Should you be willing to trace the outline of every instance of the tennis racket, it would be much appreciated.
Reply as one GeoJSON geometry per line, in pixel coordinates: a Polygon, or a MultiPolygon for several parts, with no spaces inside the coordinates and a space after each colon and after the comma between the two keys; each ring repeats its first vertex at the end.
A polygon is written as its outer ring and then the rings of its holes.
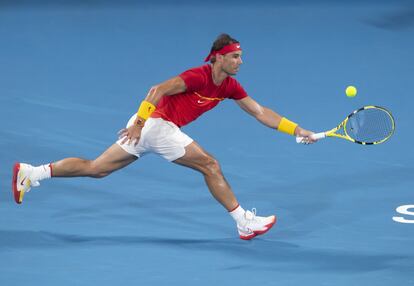
{"type": "MultiPolygon", "coordinates": [[[[383,143],[393,135],[395,128],[395,121],[390,111],[382,107],[374,106],[365,106],[356,110],[349,115],[336,127],[326,132],[316,133],[312,135],[312,138],[317,139],[321,139],[327,137],[335,137],[344,139],[356,143],[364,145],[371,145],[383,143]]],[[[296,143],[305,143],[302,136],[296,138],[296,143]]]]}

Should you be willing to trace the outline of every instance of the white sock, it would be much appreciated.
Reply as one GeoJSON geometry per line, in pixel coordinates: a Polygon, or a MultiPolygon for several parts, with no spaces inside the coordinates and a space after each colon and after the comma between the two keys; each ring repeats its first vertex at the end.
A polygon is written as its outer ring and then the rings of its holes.
{"type": "Polygon", "coordinates": [[[244,219],[245,210],[239,205],[238,207],[229,213],[232,217],[237,223],[242,222],[244,219]]]}
{"type": "Polygon", "coordinates": [[[44,179],[48,179],[51,178],[52,171],[51,168],[51,164],[44,164],[46,165],[42,165],[35,167],[33,167],[31,174],[30,172],[30,177],[31,181],[40,181],[44,179]]]}

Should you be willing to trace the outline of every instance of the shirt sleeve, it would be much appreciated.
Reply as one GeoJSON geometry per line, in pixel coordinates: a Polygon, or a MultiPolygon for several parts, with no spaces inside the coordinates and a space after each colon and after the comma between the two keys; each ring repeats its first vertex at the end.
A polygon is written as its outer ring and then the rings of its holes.
{"type": "Polygon", "coordinates": [[[207,81],[205,76],[198,67],[193,69],[190,69],[184,72],[179,75],[184,81],[186,85],[187,91],[192,92],[192,91],[196,91],[201,89],[205,86],[207,81]]]}
{"type": "Polygon", "coordinates": [[[240,84],[238,81],[234,80],[233,87],[232,86],[233,91],[232,91],[230,96],[228,97],[235,100],[239,100],[244,98],[248,96],[247,92],[244,89],[240,84]]]}

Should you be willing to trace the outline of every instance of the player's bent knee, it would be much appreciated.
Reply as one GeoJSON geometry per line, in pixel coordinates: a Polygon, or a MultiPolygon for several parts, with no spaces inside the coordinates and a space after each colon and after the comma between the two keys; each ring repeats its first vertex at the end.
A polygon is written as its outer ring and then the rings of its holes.
{"type": "Polygon", "coordinates": [[[219,175],[221,174],[221,170],[219,162],[215,159],[211,157],[210,156],[204,166],[205,168],[205,175],[219,175]]]}

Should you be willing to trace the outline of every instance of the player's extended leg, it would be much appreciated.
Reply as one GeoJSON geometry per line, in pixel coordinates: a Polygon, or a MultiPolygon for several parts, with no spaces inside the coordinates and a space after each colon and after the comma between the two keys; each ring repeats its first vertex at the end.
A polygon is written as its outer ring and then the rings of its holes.
{"type": "Polygon", "coordinates": [[[185,155],[173,162],[196,170],[202,173],[210,191],[215,198],[229,211],[231,216],[235,219],[240,237],[241,239],[248,240],[258,235],[266,233],[276,222],[276,216],[261,217],[256,215],[255,209],[252,211],[246,211],[239,205],[235,196],[225,178],[218,162],[213,156],[209,154],[199,145],[193,141],[192,143],[185,147],[185,155]]]}
{"type": "Polygon", "coordinates": [[[113,172],[128,165],[137,159],[137,157],[126,152],[118,144],[114,144],[94,160],[87,160],[79,158],[67,158],[51,164],[34,167],[28,164],[20,163],[15,163],[13,170],[13,177],[12,182],[14,198],[17,203],[22,203],[24,193],[29,191],[32,186],[38,186],[40,180],[52,177],[78,177],[85,176],[97,178],[101,178],[108,175],[113,172]]]}
{"type": "Polygon", "coordinates": [[[52,166],[53,177],[77,177],[84,176],[98,178],[104,177],[115,171],[124,167],[135,161],[137,157],[126,152],[118,144],[114,144],[94,160],[87,160],[79,158],[67,158],[51,164],[52,166]]]}
{"type": "Polygon", "coordinates": [[[237,200],[222,172],[219,163],[213,156],[209,154],[199,145],[195,142],[193,142],[184,148],[186,152],[184,156],[172,162],[197,170],[203,174],[208,187],[214,198],[222,204],[228,211],[232,211],[239,205],[237,200]]]}

